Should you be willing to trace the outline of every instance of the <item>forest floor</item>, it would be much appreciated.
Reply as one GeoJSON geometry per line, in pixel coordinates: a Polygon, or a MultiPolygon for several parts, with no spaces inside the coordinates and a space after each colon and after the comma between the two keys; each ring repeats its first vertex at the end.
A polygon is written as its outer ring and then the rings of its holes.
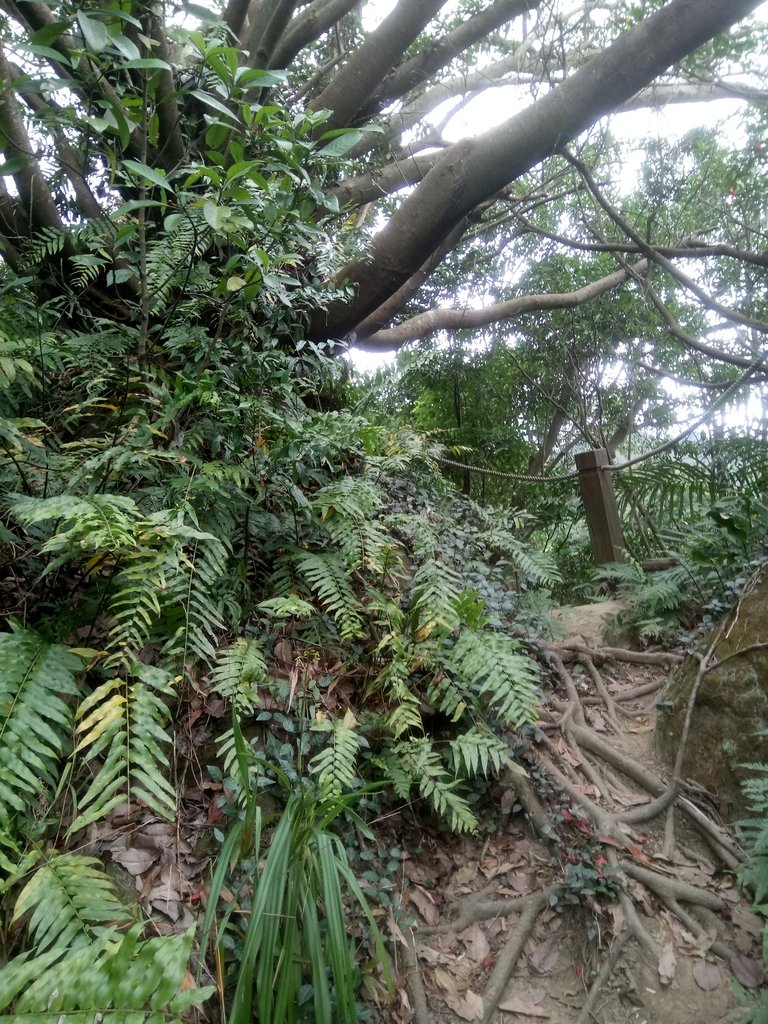
{"type": "MultiPolygon", "coordinates": [[[[680,654],[642,653],[604,646],[603,623],[618,607],[606,602],[561,614],[565,637],[542,646],[539,654],[547,681],[537,734],[519,754],[527,774],[511,763],[484,809],[479,836],[457,836],[405,809],[373,824],[379,846],[401,850],[400,872],[390,877],[392,910],[372,904],[394,955],[396,988],[394,1002],[373,1014],[379,1024],[536,1024],[725,1024],[740,1019],[732,980],[751,991],[763,984],[760,945],[762,923],[736,880],[741,854],[735,832],[719,819],[713,797],[679,778],[679,767],[662,764],[655,754],[654,727],[659,692],[680,654]]],[[[92,826],[82,852],[107,857],[129,900],[138,896],[160,933],[179,932],[194,924],[206,902],[213,844],[211,827],[221,824],[221,785],[208,772],[220,719],[228,717],[224,699],[200,690],[186,708],[177,745],[185,773],[176,782],[182,795],[182,821],[172,824],[127,808],[92,826]]],[[[370,993],[382,993],[370,977],[370,993]]]]}
{"type": "Polygon", "coordinates": [[[498,815],[482,837],[450,837],[415,829],[403,867],[399,915],[390,921],[400,980],[396,1005],[383,1018],[401,1024],[451,1024],[465,1021],[504,1024],[723,1024],[740,1018],[732,980],[751,990],[762,985],[760,950],[761,919],[753,914],[735,876],[741,854],[734,834],[718,817],[715,803],[656,758],[654,739],[656,702],[675,656],[644,656],[602,646],[602,621],[618,609],[606,603],[568,611],[564,625],[568,635],[543,653],[554,684],[547,693],[536,752],[528,777],[509,773],[498,792],[498,815]]]}

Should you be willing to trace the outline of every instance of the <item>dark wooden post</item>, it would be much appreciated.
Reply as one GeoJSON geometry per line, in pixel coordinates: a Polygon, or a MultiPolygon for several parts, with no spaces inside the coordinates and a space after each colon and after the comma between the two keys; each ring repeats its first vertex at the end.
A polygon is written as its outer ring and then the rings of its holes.
{"type": "Polygon", "coordinates": [[[575,460],[579,475],[580,488],[586,512],[587,522],[594,560],[596,564],[624,560],[623,550],[624,540],[610,471],[603,468],[609,465],[608,452],[604,449],[596,449],[575,455],[575,460]]]}

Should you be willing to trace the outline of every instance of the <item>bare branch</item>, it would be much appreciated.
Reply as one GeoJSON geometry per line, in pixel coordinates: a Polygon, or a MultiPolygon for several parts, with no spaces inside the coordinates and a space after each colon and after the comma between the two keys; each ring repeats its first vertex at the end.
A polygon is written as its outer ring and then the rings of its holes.
{"type": "Polygon", "coordinates": [[[36,154],[25,128],[20,108],[12,89],[13,72],[6,58],[2,40],[0,38],[0,82],[7,83],[0,99],[0,132],[5,138],[4,153],[8,161],[19,159],[22,167],[12,175],[28,223],[27,231],[48,227],[62,228],[62,224],[56,206],[40,169],[36,154]]]}
{"type": "Polygon", "coordinates": [[[268,68],[273,66],[272,56],[278,43],[291,20],[297,5],[296,0],[277,0],[274,2],[260,5],[261,10],[255,14],[248,25],[246,39],[242,47],[250,54],[250,64],[255,67],[268,68]]]}
{"type": "Polygon", "coordinates": [[[357,337],[354,342],[355,346],[365,351],[387,351],[396,350],[406,343],[423,337],[438,330],[452,330],[473,329],[535,311],[572,308],[589,301],[622,284],[634,275],[644,273],[649,264],[645,259],[638,262],[629,270],[621,269],[571,292],[547,294],[525,295],[478,309],[467,309],[461,310],[446,308],[433,309],[413,317],[404,323],[388,329],[380,330],[367,337],[357,337]]]}
{"type": "Polygon", "coordinates": [[[303,48],[321,36],[354,8],[360,0],[315,0],[291,22],[272,54],[272,67],[285,69],[303,48]]]}
{"type": "Polygon", "coordinates": [[[401,0],[392,12],[354,53],[321,94],[310,105],[310,109],[317,110],[327,108],[333,112],[329,120],[323,127],[324,131],[349,125],[384,78],[392,69],[409,45],[414,41],[443,5],[446,0],[401,0]]]}
{"type": "Polygon", "coordinates": [[[440,69],[446,66],[469,47],[518,16],[539,7],[542,0],[497,0],[478,14],[468,19],[435,43],[398,67],[383,82],[370,98],[369,102],[360,112],[360,117],[372,117],[394,99],[399,99],[425,82],[440,69]]]}
{"type": "Polygon", "coordinates": [[[340,184],[327,189],[328,195],[335,195],[343,208],[348,205],[359,207],[421,181],[438,162],[442,156],[440,152],[395,161],[367,174],[345,179],[340,184]]]}

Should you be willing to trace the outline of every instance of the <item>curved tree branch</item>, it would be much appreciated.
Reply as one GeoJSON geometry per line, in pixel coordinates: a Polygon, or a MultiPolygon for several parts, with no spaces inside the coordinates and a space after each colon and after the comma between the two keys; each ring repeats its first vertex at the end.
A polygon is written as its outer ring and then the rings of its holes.
{"type": "Polygon", "coordinates": [[[752,11],[760,0],[731,0],[726,6],[719,0],[673,0],[632,29],[574,73],[565,82],[496,129],[452,146],[391,218],[372,243],[370,259],[352,261],[338,276],[357,290],[353,301],[335,302],[313,320],[311,333],[316,340],[344,336],[387,299],[425,262],[466,214],[603,116],[623,104],[675,62],[752,11]]]}
{"type": "Polygon", "coordinates": [[[395,99],[400,99],[426,81],[439,70],[449,64],[468,48],[517,17],[540,6],[542,0],[495,0],[495,2],[461,24],[431,46],[397,67],[371,96],[368,103],[359,111],[359,118],[366,119],[372,117],[395,99]]]}
{"type": "Polygon", "coordinates": [[[349,125],[368,101],[371,95],[409,46],[444,5],[445,0],[401,0],[392,12],[352,55],[322,93],[311,102],[310,109],[317,110],[328,108],[333,112],[323,128],[323,132],[349,125]]]}
{"type": "Polygon", "coordinates": [[[356,7],[359,0],[316,0],[295,17],[287,27],[282,37],[278,42],[272,54],[272,67],[279,68],[287,67],[299,52],[306,46],[320,37],[342,18],[356,7]]]}
{"type": "Polygon", "coordinates": [[[56,205],[41,172],[35,150],[25,128],[20,108],[12,89],[13,71],[6,58],[2,40],[0,38],[0,82],[5,83],[5,88],[0,97],[0,135],[5,137],[4,154],[9,161],[19,159],[20,169],[12,174],[27,223],[27,233],[45,227],[61,228],[62,224],[56,205]]]}
{"type": "Polygon", "coordinates": [[[571,292],[521,296],[479,309],[467,309],[461,310],[445,308],[432,309],[392,328],[379,330],[368,336],[358,336],[353,343],[363,351],[388,351],[399,348],[404,344],[439,330],[459,330],[476,328],[534,311],[572,308],[589,301],[617,287],[634,276],[644,273],[648,266],[648,261],[643,259],[628,270],[622,269],[571,292]]]}

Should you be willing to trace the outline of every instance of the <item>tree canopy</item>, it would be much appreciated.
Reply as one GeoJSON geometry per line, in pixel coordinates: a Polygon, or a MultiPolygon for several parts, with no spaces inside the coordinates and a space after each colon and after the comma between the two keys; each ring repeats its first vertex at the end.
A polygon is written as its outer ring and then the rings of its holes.
{"type": "MultiPolygon", "coordinates": [[[[305,186],[297,169],[321,157],[320,190],[301,200],[318,206],[314,219],[331,233],[332,258],[297,259],[289,276],[323,290],[323,300],[308,319],[313,340],[353,340],[367,348],[390,349],[439,330],[478,330],[538,309],[563,309],[634,281],[680,344],[743,370],[753,364],[749,335],[762,327],[755,294],[733,293],[734,274],[754,274],[765,264],[753,211],[742,210],[752,186],[733,177],[733,198],[721,177],[705,209],[709,222],[669,218],[658,182],[630,209],[617,202],[603,117],[615,111],[723,96],[752,97],[761,30],[748,21],[758,0],[679,0],[612,5],[500,0],[487,4],[407,0],[365,30],[368,4],[338,1],[229,3],[219,14],[194,5],[108,4],[98,8],[2,0],[7,19],[0,59],[5,90],[1,109],[4,168],[0,205],[0,236],[4,258],[11,266],[30,265],[29,242],[58,234],[62,242],[43,264],[95,308],[131,320],[133,298],[145,290],[146,272],[125,254],[132,223],[155,240],[177,213],[197,229],[197,257],[217,250],[224,266],[238,247],[246,282],[258,272],[260,231],[248,225],[261,194],[276,190],[285,213],[305,186]],[[558,248],[592,255],[577,288],[549,289],[508,274],[495,302],[468,300],[467,307],[435,305],[425,285],[443,260],[459,261],[485,243],[505,245],[509,266],[517,240],[524,256],[537,258],[530,241],[554,236],[558,248]],[[671,280],[693,301],[738,325],[744,337],[731,353],[687,335],[653,282],[671,280]],[[450,144],[441,135],[439,117],[502,87],[519,109],[497,126],[450,144]],[[82,230],[118,213],[125,227],[106,255],[88,247],[82,230]],[[270,138],[264,118],[277,107],[285,112],[281,138],[270,138]],[[278,159],[267,181],[262,156],[272,143],[278,159]],[[568,207],[550,210],[560,193],[571,197],[568,207]],[[346,152],[348,159],[337,172],[333,156],[346,152]]],[[[755,117],[749,158],[731,173],[754,179],[762,161],[760,116],[755,117]]],[[[221,301],[237,306],[234,284],[221,301]]]]}

